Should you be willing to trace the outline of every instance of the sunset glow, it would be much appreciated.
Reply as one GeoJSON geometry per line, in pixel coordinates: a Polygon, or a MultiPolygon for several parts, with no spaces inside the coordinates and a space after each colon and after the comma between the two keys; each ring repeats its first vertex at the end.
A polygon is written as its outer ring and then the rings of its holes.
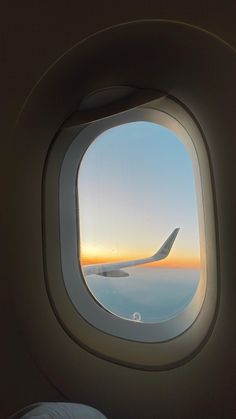
{"type": "MultiPolygon", "coordinates": [[[[80,259],[81,265],[89,265],[101,263],[107,263],[124,261],[129,260],[137,259],[150,256],[150,254],[146,255],[135,253],[126,254],[119,256],[121,257],[116,257],[108,252],[101,255],[95,252],[95,254],[88,252],[89,253],[84,252],[84,254],[81,254],[80,259]]],[[[155,267],[182,268],[193,268],[200,269],[200,259],[195,257],[194,255],[182,258],[181,255],[177,255],[171,256],[163,260],[151,263],[148,264],[148,267],[155,267]]],[[[142,267],[142,265],[139,266],[142,267]]]]}

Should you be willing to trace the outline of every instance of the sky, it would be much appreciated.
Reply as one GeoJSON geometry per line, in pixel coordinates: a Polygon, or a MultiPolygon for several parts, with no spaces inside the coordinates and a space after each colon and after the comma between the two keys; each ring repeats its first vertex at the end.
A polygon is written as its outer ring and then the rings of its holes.
{"type": "Polygon", "coordinates": [[[82,160],[78,174],[78,195],[80,238],[80,256],[81,264],[88,264],[133,259],[151,256],[161,245],[176,227],[181,228],[170,254],[165,260],[157,262],[158,266],[167,267],[195,268],[200,266],[199,235],[196,193],[192,163],[185,147],[172,131],[155,123],[138,121],[114,127],[106,131],[96,138],[89,147],[82,160]]]}

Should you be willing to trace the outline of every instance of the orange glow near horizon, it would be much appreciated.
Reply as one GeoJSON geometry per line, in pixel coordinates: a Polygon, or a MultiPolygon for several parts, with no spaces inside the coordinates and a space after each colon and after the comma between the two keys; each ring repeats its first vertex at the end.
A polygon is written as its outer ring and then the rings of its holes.
{"type": "MultiPolygon", "coordinates": [[[[200,259],[194,256],[182,257],[179,255],[171,256],[159,261],[147,264],[139,265],[139,267],[159,267],[166,268],[199,269],[201,266],[200,259]]],[[[127,260],[133,260],[145,257],[146,256],[140,255],[123,255],[119,257],[113,256],[91,255],[90,254],[82,253],[80,258],[80,262],[82,266],[87,265],[119,262],[127,260]]]]}

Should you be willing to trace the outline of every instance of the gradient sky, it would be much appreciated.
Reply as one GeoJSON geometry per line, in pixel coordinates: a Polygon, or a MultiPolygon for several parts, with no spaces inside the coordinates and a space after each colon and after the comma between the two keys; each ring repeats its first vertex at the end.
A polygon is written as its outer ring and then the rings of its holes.
{"type": "Polygon", "coordinates": [[[176,226],[181,228],[168,259],[157,263],[162,266],[177,267],[199,267],[199,239],[197,206],[195,186],[192,164],[185,147],[172,131],[157,124],[148,122],[134,122],[115,127],[104,132],[91,144],[84,156],[80,166],[78,180],[81,263],[86,264],[115,261],[150,256],[155,252],[176,226]]]}

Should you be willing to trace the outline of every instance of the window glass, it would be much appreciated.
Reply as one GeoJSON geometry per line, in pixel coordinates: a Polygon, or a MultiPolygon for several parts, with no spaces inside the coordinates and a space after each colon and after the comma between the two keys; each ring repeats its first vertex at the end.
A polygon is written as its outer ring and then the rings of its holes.
{"type": "Polygon", "coordinates": [[[198,217],[196,191],[192,162],[185,147],[175,133],[157,123],[138,121],[117,126],[107,130],[97,137],[88,148],[79,167],[77,185],[78,194],[79,250],[78,261],[81,266],[85,281],[89,290],[98,303],[113,314],[134,322],[155,323],[169,319],[179,313],[190,303],[197,289],[201,272],[198,217]]]}

